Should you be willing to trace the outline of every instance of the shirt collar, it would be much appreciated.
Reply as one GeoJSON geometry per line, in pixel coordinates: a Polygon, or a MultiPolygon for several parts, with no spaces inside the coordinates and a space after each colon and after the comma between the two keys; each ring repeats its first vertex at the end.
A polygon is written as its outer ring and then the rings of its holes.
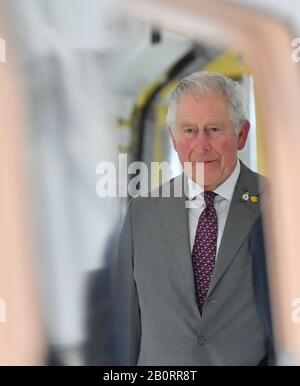
{"type": "MultiPolygon", "coordinates": [[[[228,178],[219,186],[214,190],[214,192],[223,198],[229,201],[231,201],[235,187],[236,184],[240,173],[240,162],[238,159],[234,170],[228,178]]],[[[204,191],[203,187],[197,184],[192,180],[188,177],[188,199],[191,200],[198,196],[200,194],[204,191]]]]}

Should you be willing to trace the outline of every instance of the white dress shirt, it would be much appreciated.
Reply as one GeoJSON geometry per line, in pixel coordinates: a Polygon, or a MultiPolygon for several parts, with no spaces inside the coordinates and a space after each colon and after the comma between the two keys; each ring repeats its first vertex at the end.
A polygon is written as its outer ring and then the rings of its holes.
{"type": "MultiPolygon", "coordinates": [[[[216,210],[218,221],[217,254],[218,252],[224,230],[233,194],[240,172],[240,161],[238,160],[235,168],[231,175],[218,187],[214,191],[217,195],[214,200],[214,205],[216,210]]],[[[199,218],[205,207],[205,203],[203,193],[204,191],[202,187],[194,182],[188,177],[188,198],[190,202],[188,210],[189,225],[190,243],[191,251],[192,251],[199,218]]]]}

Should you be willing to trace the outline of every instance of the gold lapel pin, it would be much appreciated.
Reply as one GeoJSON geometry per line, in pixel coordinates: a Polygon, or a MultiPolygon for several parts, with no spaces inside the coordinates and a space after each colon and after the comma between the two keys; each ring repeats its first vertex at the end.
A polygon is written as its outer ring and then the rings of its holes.
{"type": "Polygon", "coordinates": [[[253,194],[250,198],[251,202],[253,203],[257,203],[258,201],[258,196],[254,195],[253,194]]]}

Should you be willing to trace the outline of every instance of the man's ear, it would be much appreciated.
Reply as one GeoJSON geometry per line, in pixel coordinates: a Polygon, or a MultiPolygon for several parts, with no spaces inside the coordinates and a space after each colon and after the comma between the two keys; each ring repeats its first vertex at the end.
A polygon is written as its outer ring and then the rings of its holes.
{"type": "Polygon", "coordinates": [[[173,145],[175,151],[177,152],[177,145],[175,137],[173,132],[171,128],[169,126],[168,129],[171,136],[173,145]]]}
{"type": "Polygon", "coordinates": [[[242,127],[238,136],[238,150],[242,150],[245,147],[247,140],[250,128],[250,124],[248,120],[246,120],[242,127]]]}

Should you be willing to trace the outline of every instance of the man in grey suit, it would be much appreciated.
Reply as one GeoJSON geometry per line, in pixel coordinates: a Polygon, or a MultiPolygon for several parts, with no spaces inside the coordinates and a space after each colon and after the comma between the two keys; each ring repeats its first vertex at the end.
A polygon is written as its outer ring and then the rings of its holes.
{"type": "Polygon", "coordinates": [[[167,198],[156,193],[164,191],[164,185],[154,194],[134,198],[130,200],[120,242],[118,268],[116,279],[116,310],[119,336],[117,342],[121,360],[119,365],[258,365],[266,355],[265,337],[253,298],[251,265],[248,249],[248,236],[252,226],[260,215],[261,192],[257,175],[237,159],[237,151],[243,149],[246,143],[250,125],[245,116],[239,84],[217,73],[197,72],[183,79],[172,93],[167,120],[174,147],[182,164],[188,162],[191,167],[188,173],[171,180],[171,195],[167,198]],[[187,188],[181,196],[176,193],[183,182],[187,188]],[[205,174],[199,179],[197,171],[200,164],[205,174]]]}

